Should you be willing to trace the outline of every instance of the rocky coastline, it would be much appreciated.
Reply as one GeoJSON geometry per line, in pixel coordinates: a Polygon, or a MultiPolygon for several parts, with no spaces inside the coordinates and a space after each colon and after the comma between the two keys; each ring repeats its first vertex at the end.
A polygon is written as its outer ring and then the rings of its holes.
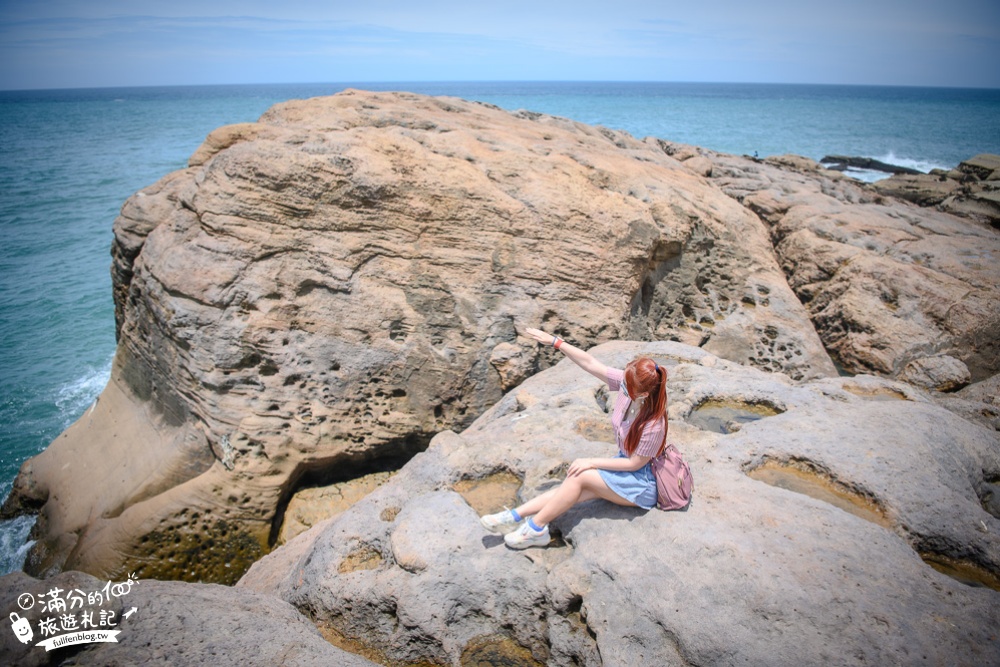
{"type": "MultiPolygon", "coordinates": [[[[272,613],[295,639],[263,652],[253,638],[239,654],[243,664],[602,664],[801,664],[834,656],[844,664],[930,662],[985,664],[1000,661],[1000,525],[996,499],[1000,497],[1000,234],[993,202],[1000,158],[978,155],[947,174],[898,175],[868,186],[798,155],[755,159],[462,100],[350,90],[332,97],[279,104],[254,123],[218,128],[182,169],[130,197],[115,223],[112,268],[118,347],[111,380],[91,410],[22,468],[1,515],[39,514],[25,572],[0,579],[11,607],[15,590],[138,576],[145,606],[173,619],[185,597],[200,599],[183,613],[251,625],[272,613]],[[543,326],[619,365],[642,352],[670,368],[671,435],[696,470],[696,503],[687,513],[636,513],[596,504],[579,507],[557,522],[558,546],[526,554],[509,553],[478,526],[476,514],[546,488],[576,456],[608,453],[607,392],[517,333],[531,324],[543,326]]],[[[207,653],[186,652],[184,641],[238,651],[210,627],[170,626],[175,637],[151,641],[155,622],[138,613],[122,629],[122,643],[59,653],[76,664],[147,657],[196,665],[207,653]]],[[[45,665],[48,658],[5,637],[0,652],[45,665]]]]}

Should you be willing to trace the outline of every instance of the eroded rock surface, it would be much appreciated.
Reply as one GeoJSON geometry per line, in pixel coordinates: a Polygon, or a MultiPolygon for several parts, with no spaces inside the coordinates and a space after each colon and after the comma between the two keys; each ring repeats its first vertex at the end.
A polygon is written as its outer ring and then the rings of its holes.
{"type": "Polygon", "coordinates": [[[297,488],[333,474],[345,478],[415,454],[440,430],[463,428],[531,373],[548,365],[553,354],[517,339],[514,322],[546,327],[585,347],[615,338],[672,339],[698,344],[717,354],[803,379],[835,374],[833,364],[774,256],[766,227],[757,216],[704,178],[706,163],[678,161],[658,142],[538,114],[506,112],[488,105],[406,94],[348,91],[332,97],[276,105],[256,123],[220,128],[193,155],[188,166],[129,198],[115,224],[113,279],[119,344],[110,383],[91,410],[21,470],[4,514],[41,510],[26,570],[43,576],[73,568],[113,578],[133,569],[142,577],[230,582],[275,544],[284,507],[297,488]]]}
{"type": "Polygon", "coordinates": [[[321,623],[359,640],[386,660],[455,664],[484,638],[505,639],[547,665],[746,664],[996,664],[1000,659],[1000,591],[963,584],[927,563],[949,562],[1000,588],[1000,519],[989,511],[1000,473],[1000,436],[935,405],[921,388],[874,376],[829,378],[799,383],[782,374],[765,373],[678,343],[616,343],[592,350],[604,362],[619,367],[641,352],[669,368],[670,436],[690,461],[696,484],[693,504],[686,512],[643,512],[596,501],[578,506],[553,523],[557,544],[545,550],[511,551],[479,525],[477,513],[464,498],[468,480],[512,473],[523,480],[522,499],[556,484],[573,458],[613,455],[605,386],[566,361],[527,380],[460,434],[444,432],[385,485],[335,519],[314,527],[255,564],[237,586],[277,594],[321,623]],[[878,519],[865,518],[815,497],[755,480],[749,474],[767,466],[785,466],[867,506],[878,519]],[[760,418],[727,435],[690,426],[691,415],[708,402],[759,407],[760,418]]]}
{"type": "Polygon", "coordinates": [[[985,380],[969,385],[957,392],[946,394],[934,394],[934,400],[939,404],[971,421],[977,422],[986,427],[1000,432],[1000,373],[985,380]]]}
{"type": "Polygon", "coordinates": [[[5,619],[12,612],[29,621],[34,636],[31,642],[23,645],[7,630],[0,634],[0,664],[23,667],[50,665],[162,665],[199,667],[210,664],[241,665],[248,667],[270,667],[281,665],[304,667],[370,667],[376,664],[330,645],[310,622],[287,603],[268,595],[216,585],[140,580],[123,595],[97,605],[88,597],[109,583],[79,572],[67,571],[42,582],[20,572],[0,577],[0,597],[4,602],[5,619]],[[98,643],[88,642],[47,651],[35,644],[47,638],[74,634],[82,628],[117,631],[114,642],[98,643]],[[49,635],[40,631],[40,622],[52,618],[55,631],[49,635]],[[26,610],[17,601],[24,595],[31,595],[35,603],[26,610]],[[63,600],[66,607],[47,607],[56,600],[63,600]],[[87,611],[91,624],[81,625],[87,611]]]}
{"type": "Polygon", "coordinates": [[[389,480],[392,473],[384,472],[377,472],[345,482],[301,489],[292,498],[285,509],[278,540],[279,545],[284,543],[322,521],[336,516],[389,480]]]}
{"type": "MultiPolygon", "coordinates": [[[[759,214],[770,226],[775,249],[790,284],[807,308],[823,342],[847,372],[900,376],[912,361],[924,366],[948,356],[966,365],[972,382],[993,376],[1000,367],[1000,232],[990,226],[881,195],[870,186],[822,168],[818,163],[796,156],[781,156],[760,161],[702,151],[715,162],[712,179],[720,188],[759,214]]],[[[947,382],[951,390],[962,387],[962,382],[947,382]]]]}

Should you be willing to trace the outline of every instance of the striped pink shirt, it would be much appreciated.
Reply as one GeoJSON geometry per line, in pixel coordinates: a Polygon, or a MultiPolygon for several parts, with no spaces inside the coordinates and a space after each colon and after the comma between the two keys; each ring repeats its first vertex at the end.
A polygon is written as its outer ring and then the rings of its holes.
{"type": "MultiPolygon", "coordinates": [[[[612,424],[620,454],[625,455],[624,445],[631,421],[625,421],[627,412],[631,401],[624,391],[620,391],[620,387],[624,380],[624,371],[608,367],[606,380],[610,390],[618,392],[612,415],[612,424]]],[[[634,453],[641,456],[654,457],[659,453],[659,449],[664,437],[667,422],[663,417],[646,424],[634,453]]]]}

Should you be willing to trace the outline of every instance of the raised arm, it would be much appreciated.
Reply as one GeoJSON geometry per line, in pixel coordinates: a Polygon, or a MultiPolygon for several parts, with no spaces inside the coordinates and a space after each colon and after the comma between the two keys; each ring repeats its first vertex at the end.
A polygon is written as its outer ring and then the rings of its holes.
{"type": "MultiPolygon", "coordinates": [[[[607,366],[596,359],[588,353],[562,340],[558,345],[558,349],[584,370],[598,378],[603,382],[607,382],[607,366]]],[[[546,345],[552,345],[557,337],[535,328],[526,328],[523,335],[546,345]]]]}

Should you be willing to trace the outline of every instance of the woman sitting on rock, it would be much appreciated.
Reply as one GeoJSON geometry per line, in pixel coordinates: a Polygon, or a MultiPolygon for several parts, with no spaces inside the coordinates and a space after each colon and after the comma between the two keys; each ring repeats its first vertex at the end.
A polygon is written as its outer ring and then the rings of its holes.
{"type": "Polygon", "coordinates": [[[521,549],[534,546],[546,546],[550,540],[548,524],[575,504],[599,497],[620,505],[652,509],[657,501],[656,484],[650,462],[664,447],[667,431],[666,370],[647,357],[640,357],[627,364],[624,371],[607,367],[588,353],[538,329],[526,328],[525,335],[539,342],[552,345],[584,370],[607,383],[610,391],[619,391],[611,418],[619,451],[617,457],[576,459],[569,467],[566,479],[558,486],[513,509],[481,517],[482,526],[494,533],[505,533],[505,542],[510,548],[521,549]]]}

